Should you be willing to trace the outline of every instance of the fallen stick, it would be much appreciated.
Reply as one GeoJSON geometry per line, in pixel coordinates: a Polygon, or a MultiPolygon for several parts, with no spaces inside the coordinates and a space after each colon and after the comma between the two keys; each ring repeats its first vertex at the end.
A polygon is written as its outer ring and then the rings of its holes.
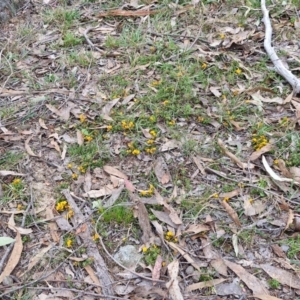
{"type": "Polygon", "coordinates": [[[300,80],[286,68],[282,62],[277,55],[274,49],[271,45],[272,32],[272,28],[269,16],[269,12],[266,7],[265,2],[265,0],[261,0],[261,9],[263,13],[263,21],[265,25],[265,32],[264,47],[269,57],[273,63],[275,67],[276,72],[289,82],[288,83],[293,87],[293,91],[295,95],[300,93],[300,80]]]}

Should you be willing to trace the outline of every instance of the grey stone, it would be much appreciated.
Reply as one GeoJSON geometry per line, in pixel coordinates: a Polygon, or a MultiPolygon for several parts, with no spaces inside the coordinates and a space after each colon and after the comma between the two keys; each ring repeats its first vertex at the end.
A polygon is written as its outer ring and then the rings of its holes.
{"type": "Polygon", "coordinates": [[[131,245],[127,245],[125,246],[120,248],[118,252],[114,255],[115,260],[119,262],[121,264],[128,268],[135,268],[135,267],[142,257],[142,256],[137,250],[135,246],[131,245]]]}
{"type": "Polygon", "coordinates": [[[195,269],[191,266],[188,266],[185,271],[186,275],[189,275],[193,274],[194,270],[195,269]]]}

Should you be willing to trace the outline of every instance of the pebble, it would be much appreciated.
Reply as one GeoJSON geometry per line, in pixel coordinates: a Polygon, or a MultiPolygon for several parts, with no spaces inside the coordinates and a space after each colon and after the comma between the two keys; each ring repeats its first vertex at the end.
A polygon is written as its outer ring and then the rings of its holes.
{"type": "Polygon", "coordinates": [[[186,275],[189,275],[193,274],[194,270],[195,269],[191,266],[188,266],[185,271],[186,275]]]}

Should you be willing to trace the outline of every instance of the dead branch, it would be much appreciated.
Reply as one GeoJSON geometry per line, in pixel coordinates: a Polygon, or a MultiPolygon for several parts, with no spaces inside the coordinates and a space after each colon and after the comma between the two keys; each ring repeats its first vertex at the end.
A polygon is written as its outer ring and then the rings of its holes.
{"type": "Polygon", "coordinates": [[[264,47],[269,57],[273,63],[275,67],[276,72],[289,82],[288,83],[293,87],[293,91],[295,95],[300,93],[300,80],[287,69],[277,55],[274,49],[271,45],[272,32],[272,28],[269,16],[269,12],[266,7],[265,2],[265,0],[261,0],[261,9],[263,13],[263,21],[265,25],[265,32],[264,47]]]}

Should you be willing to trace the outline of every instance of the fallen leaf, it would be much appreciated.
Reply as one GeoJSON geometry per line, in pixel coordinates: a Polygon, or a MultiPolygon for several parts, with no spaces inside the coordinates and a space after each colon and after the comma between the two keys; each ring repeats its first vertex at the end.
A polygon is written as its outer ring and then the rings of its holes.
{"type": "Polygon", "coordinates": [[[191,232],[196,234],[204,231],[209,231],[210,229],[211,228],[207,225],[203,224],[193,224],[189,226],[184,232],[185,233],[189,233],[191,232]]]}
{"type": "Polygon", "coordinates": [[[195,268],[199,271],[200,271],[200,267],[196,262],[189,254],[174,243],[172,242],[165,241],[172,249],[177,251],[181,254],[183,258],[195,268]]]}
{"type": "Polygon", "coordinates": [[[107,103],[102,109],[102,116],[105,120],[112,121],[114,120],[109,116],[109,115],[112,108],[119,102],[120,98],[115,98],[117,99],[114,99],[108,102],[107,103]]]}
{"type": "Polygon", "coordinates": [[[250,289],[256,294],[268,295],[269,294],[268,290],[264,287],[263,283],[259,280],[253,275],[248,272],[241,266],[227,260],[224,260],[224,263],[241,279],[247,286],[250,289]]]}
{"type": "Polygon", "coordinates": [[[1,284],[4,279],[4,278],[10,275],[18,263],[20,259],[23,248],[22,239],[20,234],[17,230],[17,234],[15,239],[16,241],[14,245],[14,247],[12,251],[9,259],[3,271],[0,276],[0,282],[1,284]]]}
{"type": "Polygon", "coordinates": [[[81,131],[80,130],[76,130],[77,140],[78,145],[83,145],[84,143],[84,137],[81,131]]]}
{"type": "Polygon", "coordinates": [[[164,152],[172,150],[176,148],[180,147],[180,142],[176,140],[170,140],[168,141],[162,145],[159,149],[161,152],[164,152]]]}
{"type": "Polygon", "coordinates": [[[44,120],[40,118],[39,119],[39,123],[42,128],[47,129],[49,128],[47,127],[44,120]]]}
{"type": "Polygon", "coordinates": [[[176,260],[173,260],[168,266],[168,272],[170,277],[170,281],[166,283],[166,286],[168,289],[170,297],[173,300],[184,300],[183,295],[182,297],[181,291],[179,285],[178,278],[179,266],[179,262],[176,258],[176,260]]]}
{"type": "Polygon", "coordinates": [[[241,223],[240,223],[238,215],[232,207],[225,201],[220,200],[220,204],[223,206],[230,217],[234,222],[236,225],[240,227],[241,225],[241,223]]]}
{"type": "Polygon", "coordinates": [[[86,193],[83,194],[83,197],[97,198],[100,197],[107,196],[112,194],[114,189],[112,185],[108,185],[98,190],[91,190],[86,193]]]}
{"type": "Polygon", "coordinates": [[[103,167],[103,170],[107,173],[111,175],[113,175],[117,177],[121,178],[125,180],[129,180],[128,179],[127,175],[126,175],[117,169],[113,167],[107,165],[103,167]]]}
{"type": "Polygon", "coordinates": [[[227,149],[225,145],[221,139],[218,139],[217,143],[222,149],[226,155],[240,167],[244,169],[253,169],[255,166],[253,164],[249,163],[244,163],[239,159],[232,153],[227,149]]]}
{"type": "Polygon", "coordinates": [[[300,289],[300,278],[297,276],[287,271],[277,267],[272,266],[269,264],[264,264],[259,266],[272,278],[278,281],[282,284],[296,289],[300,289]]]}
{"type": "Polygon", "coordinates": [[[25,148],[27,152],[30,156],[35,156],[35,157],[37,156],[32,150],[29,145],[29,143],[32,138],[33,137],[29,137],[25,142],[25,148]]]}
{"type": "Polygon", "coordinates": [[[22,235],[26,235],[32,233],[32,229],[28,228],[17,227],[15,224],[14,218],[14,214],[12,214],[9,219],[8,222],[8,226],[11,230],[15,232],[19,232],[22,235]]]}
{"type": "Polygon", "coordinates": [[[154,165],[154,172],[156,176],[160,183],[164,184],[168,183],[171,179],[171,176],[168,168],[167,165],[164,160],[163,157],[158,157],[154,165]]]}
{"type": "Polygon", "coordinates": [[[207,281],[197,283],[187,286],[185,290],[186,292],[190,292],[195,290],[204,288],[209,287],[211,287],[219,284],[227,280],[222,278],[220,279],[215,279],[207,281]]]}
{"type": "Polygon", "coordinates": [[[112,10],[98,14],[98,17],[114,16],[127,17],[132,17],[145,16],[155,14],[159,12],[158,10],[151,10],[153,11],[142,9],[134,11],[117,9],[116,10],[112,10]]]}
{"type": "Polygon", "coordinates": [[[89,167],[84,175],[84,181],[83,188],[85,193],[88,193],[91,189],[92,183],[92,179],[90,171],[90,169],[89,167]]]}
{"type": "MultiPolygon", "coordinates": [[[[58,233],[58,228],[55,222],[54,221],[50,221],[48,224],[49,231],[53,241],[56,243],[58,243],[60,240],[58,233]]],[[[54,219],[54,217],[52,209],[50,207],[46,207],[46,218],[49,220],[54,219]]]]}
{"type": "Polygon", "coordinates": [[[124,186],[119,187],[118,189],[114,189],[110,197],[103,206],[105,208],[111,207],[118,199],[120,195],[124,188],[124,186]]]}
{"type": "Polygon", "coordinates": [[[39,250],[37,254],[30,258],[27,269],[27,271],[21,275],[24,276],[24,274],[32,269],[45,255],[45,254],[54,246],[50,244],[48,247],[43,248],[39,250]]]}
{"type": "Polygon", "coordinates": [[[10,176],[8,175],[17,176],[25,176],[26,174],[16,172],[12,171],[0,170],[0,176],[10,176]]]}
{"type": "Polygon", "coordinates": [[[210,87],[209,89],[214,96],[218,97],[218,98],[222,96],[222,93],[218,90],[220,90],[220,87],[210,87]]]}
{"type": "Polygon", "coordinates": [[[268,143],[270,144],[268,144],[260,149],[252,153],[249,159],[251,161],[253,161],[257,159],[262,155],[265,153],[269,152],[270,151],[274,148],[272,144],[268,143]]]}
{"type": "Polygon", "coordinates": [[[206,175],[205,169],[204,168],[201,163],[201,158],[197,156],[193,156],[193,160],[200,171],[202,175],[206,175]]]}
{"type": "Polygon", "coordinates": [[[240,194],[241,192],[241,190],[239,189],[235,190],[234,190],[230,192],[222,193],[218,196],[221,198],[229,198],[229,199],[234,197],[240,194]]]}
{"type": "Polygon", "coordinates": [[[293,210],[289,209],[288,214],[288,219],[285,227],[283,231],[284,232],[289,228],[291,224],[293,224],[294,217],[294,213],[293,210]]]}
{"type": "Polygon", "coordinates": [[[278,298],[273,296],[267,295],[255,294],[252,296],[248,296],[251,298],[258,298],[262,300],[282,300],[282,298],[278,298]]]}
{"type": "MultiPolygon", "coordinates": [[[[160,272],[162,267],[162,264],[163,260],[161,255],[158,255],[155,262],[152,272],[152,279],[157,280],[159,280],[160,276],[160,272]]],[[[155,283],[157,282],[153,282],[153,285],[157,284],[155,283]]]]}

